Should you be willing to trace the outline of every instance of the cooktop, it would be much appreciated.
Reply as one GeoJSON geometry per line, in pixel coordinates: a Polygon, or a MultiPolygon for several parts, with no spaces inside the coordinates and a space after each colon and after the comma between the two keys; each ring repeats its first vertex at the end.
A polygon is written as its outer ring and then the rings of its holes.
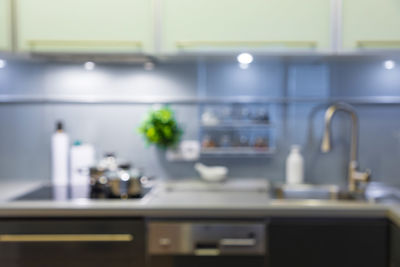
{"type": "MultiPolygon", "coordinates": [[[[65,201],[67,200],[90,199],[121,199],[121,198],[105,196],[105,195],[97,192],[93,192],[90,187],[86,186],[62,186],[46,185],[41,187],[27,193],[23,195],[16,197],[13,201],[41,200],[65,201]]],[[[151,188],[143,188],[142,193],[134,196],[128,198],[135,199],[142,198],[151,188]]]]}

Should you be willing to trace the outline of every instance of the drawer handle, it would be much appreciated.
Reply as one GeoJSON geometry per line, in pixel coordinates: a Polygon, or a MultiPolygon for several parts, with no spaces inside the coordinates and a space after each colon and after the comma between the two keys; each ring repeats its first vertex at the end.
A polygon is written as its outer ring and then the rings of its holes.
{"type": "Polygon", "coordinates": [[[317,46],[317,42],[313,41],[280,41],[276,40],[276,41],[271,40],[269,41],[179,41],[175,43],[178,48],[189,48],[205,46],[218,47],[239,47],[241,46],[254,47],[281,46],[292,47],[305,47],[314,48],[317,46]]]}
{"type": "Polygon", "coordinates": [[[215,249],[209,248],[205,249],[195,249],[194,252],[195,256],[216,256],[220,255],[220,250],[216,248],[215,249]]]}
{"type": "Polygon", "coordinates": [[[0,235],[0,242],[130,242],[134,239],[133,235],[129,234],[9,234],[0,235]]]}
{"type": "Polygon", "coordinates": [[[221,246],[230,247],[254,247],[256,244],[256,240],[254,239],[223,239],[219,242],[221,246]]]}
{"type": "Polygon", "coordinates": [[[116,41],[110,40],[29,40],[28,45],[33,49],[39,46],[67,46],[72,47],[76,46],[95,47],[126,47],[139,48],[143,46],[143,43],[139,41],[134,41],[114,40],[116,41]]]}
{"type": "Polygon", "coordinates": [[[400,48],[400,40],[360,40],[356,42],[357,47],[361,48],[376,47],[376,48],[383,47],[396,47],[400,48]]]}

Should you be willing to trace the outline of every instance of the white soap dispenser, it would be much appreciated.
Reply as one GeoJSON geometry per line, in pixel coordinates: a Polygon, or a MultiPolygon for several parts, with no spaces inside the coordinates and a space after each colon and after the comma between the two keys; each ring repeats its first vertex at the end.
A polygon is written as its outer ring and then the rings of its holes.
{"type": "Polygon", "coordinates": [[[299,184],[303,183],[304,179],[304,161],[302,156],[300,152],[301,147],[298,145],[292,145],[291,148],[290,152],[286,160],[286,183],[289,184],[299,184]]]}

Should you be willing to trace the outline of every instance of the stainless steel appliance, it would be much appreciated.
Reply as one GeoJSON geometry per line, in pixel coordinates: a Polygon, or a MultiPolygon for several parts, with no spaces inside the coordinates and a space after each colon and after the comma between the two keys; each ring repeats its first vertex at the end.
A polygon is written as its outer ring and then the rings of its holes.
{"type": "Polygon", "coordinates": [[[150,266],[155,267],[161,266],[166,267],[217,266],[265,266],[266,260],[266,222],[260,222],[183,222],[153,221],[148,223],[148,245],[147,249],[148,253],[150,266]]]}
{"type": "Polygon", "coordinates": [[[128,163],[119,163],[117,159],[113,153],[107,153],[97,166],[90,167],[90,192],[91,198],[119,198],[123,199],[140,197],[146,189],[152,186],[153,177],[145,176],[140,169],[132,167],[132,165],[128,163]]]}

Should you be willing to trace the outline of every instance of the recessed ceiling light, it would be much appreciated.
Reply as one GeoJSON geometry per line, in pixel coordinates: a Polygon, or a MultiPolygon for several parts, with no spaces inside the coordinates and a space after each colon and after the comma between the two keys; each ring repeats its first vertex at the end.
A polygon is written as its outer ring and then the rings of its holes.
{"type": "Polygon", "coordinates": [[[396,63],[392,60],[387,60],[385,61],[384,61],[383,65],[385,69],[390,70],[394,69],[396,65],[396,63]]]}
{"type": "Polygon", "coordinates": [[[96,66],[97,65],[93,62],[89,61],[84,63],[84,68],[89,71],[94,69],[96,66]]]}
{"type": "Polygon", "coordinates": [[[249,64],[253,62],[253,56],[251,54],[247,53],[242,53],[237,56],[237,61],[241,64],[249,64]]]}
{"type": "Polygon", "coordinates": [[[6,67],[7,63],[5,60],[1,59],[0,60],[0,69],[6,67]]]}

